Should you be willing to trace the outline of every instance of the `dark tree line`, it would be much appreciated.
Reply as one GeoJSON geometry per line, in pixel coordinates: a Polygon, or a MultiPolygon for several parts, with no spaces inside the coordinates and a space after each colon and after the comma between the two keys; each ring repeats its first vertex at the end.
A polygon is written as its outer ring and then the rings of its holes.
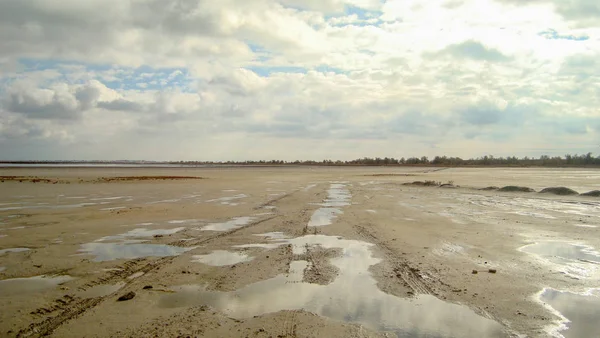
{"type": "Polygon", "coordinates": [[[250,161],[204,162],[188,161],[172,162],[170,163],[200,165],[220,164],[233,165],[313,165],[336,166],[418,166],[517,166],[538,166],[551,167],[574,166],[600,166],[600,156],[595,157],[590,153],[581,155],[577,154],[573,155],[557,156],[551,157],[544,154],[538,158],[532,157],[527,157],[519,158],[514,156],[510,157],[495,157],[491,155],[470,159],[463,159],[459,157],[435,156],[432,160],[425,156],[419,157],[401,158],[399,159],[387,157],[383,158],[378,157],[374,158],[366,157],[349,161],[331,160],[327,159],[322,161],[307,160],[285,161],[278,160],[264,161],[250,161]]]}
{"type": "Polygon", "coordinates": [[[366,157],[349,161],[331,160],[327,159],[322,161],[306,160],[287,161],[277,160],[243,161],[222,161],[218,162],[212,161],[132,161],[127,160],[113,161],[0,161],[0,164],[70,164],[74,165],[81,164],[121,164],[144,165],[166,164],[185,165],[309,165],[332,166],[513,166],[517,167],[522,166],[567,167],[600,166],[600,156],[594,157],[592,153],[549,157],[545,154],[538,158],[532,157],[519,158],[514,156],[504,157],[495,157],[491,155],[469,159],[464,159],[457,157],[435,156],[432,160],[425,156],[419,157],[402,158],[398,159],[391,157],[379,158],[381,157],[372,158],[366,157]]]}

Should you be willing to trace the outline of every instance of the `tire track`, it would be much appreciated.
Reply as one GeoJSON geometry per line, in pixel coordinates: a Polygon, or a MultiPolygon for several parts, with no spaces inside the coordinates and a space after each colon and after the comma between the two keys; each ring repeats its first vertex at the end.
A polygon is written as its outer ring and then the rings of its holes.
{"type": "MultiPolygon", "coordinates": [[[[27,327],[22,329],[17,333],[16,337],[20,338],[25,337],[40,337],[47,336],[51,334],[66,322],[75,319],[104,301],[112,297],[132,284],[135,280],[128,280],[127,277],[139,272],[146,274],[151,271],[162,267],[168,264],[178,256],[160,258],[149,262],[145,259],[141,259],[129,260],[116,267],[118,270],[108,272],[105,276],[100,277],[86,284],[81,288],[86,289],[101,284],[109,284],[124,280],[125,284],[120,290],[108,295],[101,297],[82,299],[77,297],[73,297],[67,302],[55,302],[48,306],[37,309],[32,313],[39,314],[50,315],[51,316],[39,322],[32,323],[27,327]],[[55,316],[50,314],[58,312],[55,316]]],[[[282,215],[277,215],[253,222],[243,227],[220,233],[201,239],[189,241],[174,241],[168,245],[183,247],[190,247],[202,245],[231,235],[277,218],[282,217],[282,215]]],[[[269,201],[254,209],[281,201],[283,199],[291,196],[301,190],[301,188],[290,193],[269,201]]]]}
{"type": "MultiPolygon", "coordinates": [[[[353,225],[358,234],[368,239],[368,241],[376,245],[384,254],[388,258],[388,262],[393,266],[393,270],[397,278],[399,278],[416,293],[421,294],[434,294],[431,287],[424,280],[419,273],[419,269],[411,267],[407,261],[395,255],[394,251],[382,241],[380,240],[364,226],[358,225],[353,225]]],[[[369,223],[368,226],[372,226],[369,223]]]]}

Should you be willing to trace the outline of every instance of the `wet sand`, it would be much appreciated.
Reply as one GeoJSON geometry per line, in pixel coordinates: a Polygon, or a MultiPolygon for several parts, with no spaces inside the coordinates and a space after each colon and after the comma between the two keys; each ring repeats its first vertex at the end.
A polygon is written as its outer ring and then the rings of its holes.
{"type": "Polygon", "coordinates": [[[72,337],[156,336],[245,337],[472,337],[549,336],[584,337],[599,336],[600,290],[600,199],[592,197],[478,190],[490,186],[527,186],[539,191],[545,187],[565,186],[582,193],[600,188],[600,171],[589,169],[482,169],[289,167],[285,168],[10,168],[0,169],[0,175],[25,179],[8,179],[0,184],[0,335],[11,337],[39,336],[72,337]],[[453,186],[439,187],[403,185],[415,181],[453,182],[453,186]],[[133,298],[117,301],[130,292],[136,293],[133,298]]]}

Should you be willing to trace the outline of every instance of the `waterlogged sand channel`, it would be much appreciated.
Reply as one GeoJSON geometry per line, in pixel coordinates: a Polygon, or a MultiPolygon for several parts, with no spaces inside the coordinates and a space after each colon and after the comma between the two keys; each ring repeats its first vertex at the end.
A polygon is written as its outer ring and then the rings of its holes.
{"type": "Polygon", "coordinates": [[[403,168],[288,168],[205,169],[87,168],[0,169],[2,175],[47,177],[58,184],[7,181],[0,186],[0,336],[112,337],[116,336],[283,337],[512,337],[585,337],[598,336],[599,295],[600,199],[592,197],[478,190],[490,186],[529,186],[538,191],[545,187],[565,185],[581,192],[595,189],[597,175],[570,170],[515,170],[463,169],[403,168]],[[415,181],[454,182],[454,189],[403,184],[415,181]],[[152,176],[152,181],[131,179],[137,176],[152,176]]]}

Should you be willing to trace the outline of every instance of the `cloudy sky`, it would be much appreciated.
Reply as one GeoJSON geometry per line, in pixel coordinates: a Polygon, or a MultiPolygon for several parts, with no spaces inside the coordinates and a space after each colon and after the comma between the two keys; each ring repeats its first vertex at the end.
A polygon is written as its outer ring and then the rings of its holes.
{"type": "Polygon", "coordinates": [[[600,151],[600,3],[596,0],[114,0],[0,0],[0,159],[145,159],[149,160],[348,159],[367,156],[396,157],[445,155],[462,157],[580,153],[600,151]]]}

